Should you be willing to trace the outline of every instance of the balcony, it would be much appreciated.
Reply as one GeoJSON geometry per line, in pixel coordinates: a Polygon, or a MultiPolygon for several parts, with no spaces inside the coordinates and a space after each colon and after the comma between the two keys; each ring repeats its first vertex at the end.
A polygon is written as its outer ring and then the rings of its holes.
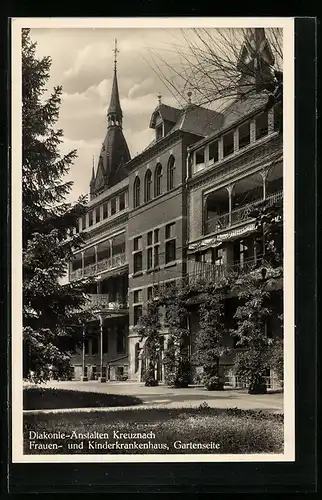
{"type": "Polygon", "coordinates": [[[107,271],[119,268],[127,264],[127,258],[126,253],[121,253],[112,256],[112,257],[98,261],[98,262],[91,264],[70,272],[70,281],[73,281],[81,279],[85,277],[94,276],[97,274],[107,271]]]}
{"type": "Polygon", "coordinates": [[[251,272],[259,268],[262,263],[263,255],[258,255],[254,257],[249,258],[242,261],[231,264],[216,264],[204,262],[189,261],[187,273],[189,283],[210,282],[218,281],[223,278],[227,277],[251,272]]]}
{"type": "MultiPolygon", "coordinates": [[[[234,226],[246,221],[251,218],[250,215],[258,203],[264,201],[263,199],[258,199],[258,200],[242,206],[236,209],[234,209],[230,212],[224,213],[208,219],[205,223],[205,234],[208,234],[218,232],[228,227],[234,226]]],[[[266,201],[269,206],[272,205],[278,201],[283,199],[283,191],[278,191],[266,197],[265,201],[266,201]]]]}
{"type": "Polygon", "coordinates": [[[127,297],[118,296],[113,298],[108,294],[90,294],[87,305],[86,304],[85,309],[94,312],[100,313],[119,314],[127,312],[129,306],[127,297]],[[116,300],[111,300],[114,298],[116,300]]]}

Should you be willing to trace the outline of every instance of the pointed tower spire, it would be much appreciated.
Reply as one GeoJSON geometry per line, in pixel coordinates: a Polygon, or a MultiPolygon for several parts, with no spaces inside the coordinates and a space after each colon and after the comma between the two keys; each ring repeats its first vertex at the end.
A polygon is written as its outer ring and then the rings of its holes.
{"type": "Polygon", "coordinates": [[[94,165],[95,159],[93,154],[92,172],[92,176],[91,180],[95,180],[95,170],[94,165]]]}
{"type": "Polygon", "coordinates": [[[110,103],[107,114],[108,118],[108,126],[118,126],[122,128],[122,119],[123,115],[120,103],[118,86],[117,75],[117,54],[119,51],[117,48],[117,41],[115,38],[113,53],[114,51],[114,69],[113,82],[110,103]]]}

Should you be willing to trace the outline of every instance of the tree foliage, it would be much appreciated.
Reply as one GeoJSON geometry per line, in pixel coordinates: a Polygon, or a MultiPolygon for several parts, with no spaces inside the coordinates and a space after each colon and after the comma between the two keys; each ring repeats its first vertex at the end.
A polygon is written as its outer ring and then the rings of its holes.
{"type": "Polygon", "coordinates": [[[266,289],[267,281],[259,279],[249,274],[244,276],[243,283],[238,295],[240,304],[236,309],[234,316],[236,323],[236,328],[231,331],[232,335],[237,339],[236,346],[247,349],[236,354],[234,370],[237,375],[248,382],[249,393],[261,393],[266,392],[265,374],[270,365],[272,340],[267,336],[266,327],[266,322],[271,313],[269,306],[270,292],[266,289]]]}
{"type": "Polygon", "coordinates": [[[23,317],[24,376],[36,382],[46,380],[50,375],[61,376],[68,372],[70,355],[81,336],[81,326],[87,314],[79,312],[86,300],[83,290],[83,283],[60,284],[65,275],[68,261],[72,258],[73,252],[81,246],[84,237],[73,232],[77,219],[85,210],[86,198],[80,197],[74,205],[66,202],[66,197],[70,191],[73,183],[63,181],[77,155],[75,150],[61,157],[59,147],[63,140],[63,131],[55,127],[58,122],[62,91],[62,87],[55,87],[50,95],[46,95],[46,85],[50,76],[51,59],[49,57],[37,58],[36,51],[36,43],[32,42],[29,29],[23,29],[22,34],[22,189],[23,213],[23,317]]]}
{"type": "Polygon", "coordinates": [[[174,97],[181,106],[186,105],[189,101],[188,93],[192,92],[194,103],[199,106],[207,106],[215,104],[218,110],[226,106],[227,102],[245,99],[244,97],[266,95],[267,108],[271,108],[276,103],[283,101],[283,73],[282,69],[283,57],[283,34],[281,28],[257,28],[253,29],[233,28],[196,28],[189,30],[181,30],[175,41],[169,49],[159,50],[150,48],[150,64],[174,97]]]}
{"type": "Polygon", "coordinates": [[[160,324],[159,307],[156,301],[149,301],[145,312],[140,318],[134,330],[140,337],[140,342],[144,341],[144,355],[148,365],[144,378],[145,384],[147,386],[154,386],[159,384],[155,377],[155,367],[160,355],[161,344],[160,331],[161,326],[160,324]]]}
{"type": "Polygon", "coordinates": [[[202,302],[199,306],[198,310],[199,314],[199,328],[196,334],[195,351],[193,358],[195,363],[203,368],[202,381],[205,386],[208,390],[219,390],[223,389],[223,382],[220,378],[219,369],[219,362],[221,357],[228,352],[228,348],[223,344],[223,335],[225,330],[224,321],[224,299],[225,295],[223,289],[216,289],[212,285],[209,290],[204,294],[202,294],[202,302]]]}

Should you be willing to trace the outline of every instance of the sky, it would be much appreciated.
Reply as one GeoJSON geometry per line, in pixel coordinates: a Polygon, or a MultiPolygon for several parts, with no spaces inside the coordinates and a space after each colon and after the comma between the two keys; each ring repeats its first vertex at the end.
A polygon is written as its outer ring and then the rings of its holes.
{"type": "Polygon", "coordinates": [[[160,51],[170,61],[174,62],[177,56],[175,46],[179,43],[180,31],[173,29],[128,29],[97,28],[93,29],[79,28],[32,28],[31,33],[32,40],[37,43],[37,57],[51,56],[52,64],[47,88],[50,92],[54,86],[62,85],[63,91],[59,120],[56,126],[64,130],[64,141],[60,148],[63,154],[77,148],[78,156],[66,179],[75,182],[68,201],[75,201],[80,194],[88,194],[93,160],[96,168],[99,152],[106,132],[107,120],[106,114],[110,98],[113,74],[114,46],[114,39],[117,38],[119,52],[117,57],[118,79],[121,104],[123,111],[123,129],[132,157],[141,152],[154,137],[154,131],[148,128],[151,115],[158,104],[158,94],[162,93],[162,102],[169,105],[178,106],[176,101],[151,65],[151,51],[160,51]]]}
{"type": "MultiPolygon", "coordinates": [[[[107,111],[111,92],[114,62],[114,42],[116,38],[119,51],[117,57],[118,79],[121,106],[123,111],[123,130],[132,158],[144,150],[154,137],[154,130],[149,128],[150,117],[158,104],[158,94],[162,94],[162,102],[179,108],[184,102],[179,103],[172,94],[171,90],[160,77],[156,64],[161,64],[162,69],[168,72],[168,76],[178,83],[180,71],[184,71],[189,44],[192,40],[199,48],[200,42],[192,29],[158,28],[34,28],[30,32],[33,41],[37,43],[37,57],[49,56],[53,59],[47,88],[49,93],[58,84],[64,88],[57,127],[64,129],[64,140],[60,147],[62,155],[76,148],[78,156],[65,180],[72,180],[74,184],[68,200],[74,202],[80,195],[88,194],[93,162],[96,169],[101,146],[105,136],[107,127],[107,111]],[[163,63],[158,58],[159,54],[163,63]]],[[[237,57],[244,37],[240,29],[225,30],[225,36],[231,37],[233,46],[223,42],[216,28],[206,30],[211,33],[212,41],[223,58],[226,49],[228,59],[232,58],[230,46],[237,57]]],[[[213,108],[221,112],[221,106],[226,104],[218,101],[213,108]]],[[[208,48],[204,54],[209,57],[208,48]]]]}

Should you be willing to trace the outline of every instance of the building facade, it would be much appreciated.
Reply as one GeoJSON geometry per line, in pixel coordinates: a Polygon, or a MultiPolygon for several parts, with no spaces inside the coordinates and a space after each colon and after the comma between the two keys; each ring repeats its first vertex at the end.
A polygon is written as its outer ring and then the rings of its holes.
{"type": "MultiPolygon", "coordinates": [[[[91,275],[96,283],[88,290],[94,319],[84,334],[83,351],[73,357],[74,379],[86,378],[144,380],[144,349],[135,329],[147,301],[166,283],[179,282],[185,276],[190,280],[203,279],[215,280],[230,269],[243,271],[260,261],[262,251],[254,241],[255,224],[250,215],[255,202],[262,200],[272,203],[283,198],[283,147],[279,124],[281,104],[266,110],[267,95],[256,93],[245,98],[240,96],[221,113],[188,103],[184,109],[177,109],[162,103],[160,95],[158,105],[152,114],[149,126],[155,131],[155,140],[140,154],[132,160],[122,131],[122,116],[115,65],[111,101],[107,116],[107,134],[102,146],[96,173],[94,167],[90,184],[91,198],[87,213],[77,230],[85,230],[88,236],[86,245],[70,265],[69,279],[77,279],[91,275]]],[[[220,360],[228,384],[238,386],[239,382],[231,373],[233,356],[220,360]]],[[[191,354],[198,329],[198,313],[191,311],[191,354]]],[[[265,57],[265,64],[272,63],[268,43],[264,37],[261,52],[257,57],[265,57]]],[[[281,335],[281,323],[273,320],[268,327],[270,335],[281,335]]],[[[280,289],[275,291],[277,312],[282,311],[282,283],[280,289]]],[[[162,383],[164,376],[161,351],[160,363],[156,367],[156,376],[162,383]]],[[[165,328],[159,331],[166,349],[167,332],[165,328]]],[[[269,384],[274,385],[274,376],[268,372],[269,384]]],[[[226,305],[229,312],[229,302],[236,301],[236,297],[229,297],[226,305]]],[[[245,76],[241,74],[241,90],[245,84],[245,76]]],[[[248,58],[243,46],[240,57],[248,58]]],[[[227,333],[227,343],[232,344],[233,340],[227,333]]],[[[196,373],[192,372],[192,382],[196,373]]]]}

